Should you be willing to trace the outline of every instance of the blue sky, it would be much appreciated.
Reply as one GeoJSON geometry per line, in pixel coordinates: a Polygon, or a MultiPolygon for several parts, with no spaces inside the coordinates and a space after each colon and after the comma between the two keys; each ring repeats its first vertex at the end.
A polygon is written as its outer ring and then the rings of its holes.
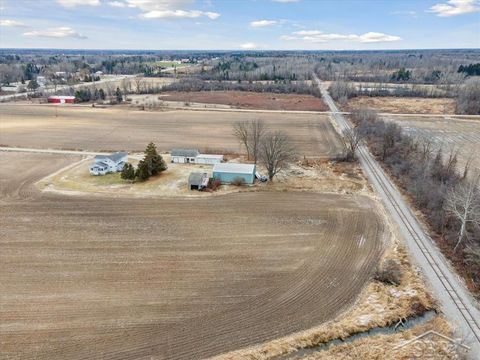
{"type": "Polygon", "coordinates": [[[0,47],[32,48],[113,49],[257,49],[263,50],[276,49],[282,50],[291,49],[321,50],[441,48],[480,48],[480,0],[377,0],[373,1],[347,0],[163,0],[0,0],[0,47]]]}

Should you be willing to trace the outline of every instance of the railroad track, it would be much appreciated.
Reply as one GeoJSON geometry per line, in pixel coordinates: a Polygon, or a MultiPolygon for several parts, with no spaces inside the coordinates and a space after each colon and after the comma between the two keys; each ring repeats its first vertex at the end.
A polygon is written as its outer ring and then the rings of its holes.
{"type": "MultiPolygon", "coordinates": [[[[465,339],[470,347],[473,358],[477,358],[480,353],[480,316],[462,285],[455,280],[455,275],[449,269],[446,261],[435,248],[432,240],[423,230],[415,216],[408,207],[401,199],[401,194],[368,150],[365,144],[361,144],[358,149],[357,154],[367,175],[371,180],[375,188],[384,201],[386,206],[391,212],[403,233],[407,244],[410,248],[411,253],[416,257],[418,263],[422,265],[424,272],[436,291],[437,298],[443,303],[444,314],[459,325],[459,332],[465,339]]],[[[320,80],[314,75],[323,97],[329,107],[336,122],[337,128],[341,132],[351,129],[351,126],[339,111],[326,89],[321,88],[320,80]]]]}

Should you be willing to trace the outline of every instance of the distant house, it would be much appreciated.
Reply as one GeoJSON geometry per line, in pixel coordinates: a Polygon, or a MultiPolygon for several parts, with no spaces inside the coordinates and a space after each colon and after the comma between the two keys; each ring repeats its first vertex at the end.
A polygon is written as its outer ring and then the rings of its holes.
{"type": "Polygon", "coordinates": [[[36,80],[37,82],[40,87],[44,87],[46,83],[46,78],[43,76],[37,76],[36,80]]]}
{"type": "Polygon", "coordinates": [[[255,165],[251,164],[227,163],[222,163],[218,164],[215,164],[213,168],[213,178],[220,180],[223,183],[231,183],[238,178],[242,178],[246,184],[253,184],[255,177],[256,169],[255,165]]]}
{"type": "Polygon", "coordinates": [[[198,150],[194,149],[172,149],[171,154],[171,163],[188,163],[207,164],[211,164],[211,165],[223,162],[224,158],[223,155],[200,154],[198,150]]]}
{"type": "Polygon", "coordinates": [[[189,177],[188,180],[188,184],[189,190],[201,190],[207,187],[208,185],[209,179],[207,173],[192,172],[189,177]]]}
{"type": "Polygon", "coordinates": [[[91,175],[104,175],[110,173],[118,172],[122,171],[127,161],[128,154],[125,152],[117,152],[110,155],[95,155],[94,161],[91,165],[89,169],[91,175]]]}

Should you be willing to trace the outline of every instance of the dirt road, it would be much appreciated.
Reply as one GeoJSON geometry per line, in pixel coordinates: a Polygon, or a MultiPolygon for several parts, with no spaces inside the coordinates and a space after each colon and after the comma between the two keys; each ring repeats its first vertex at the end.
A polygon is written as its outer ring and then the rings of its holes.
{"type": "Polygon", "coordinates": [[[333,318],[352,303],[374,270],[382,250],[385,228],[374,203],[367,197],[317,194],[302,192],[248,192],[202,199],[127,199],[54,195],[38,193],[31,185],[40,178],[77,160],[78,156],[54,154],[4,152],[0,154],[0,202],[2,235],[0,244],[0,357],[19,359],[88,359],[97,358],[120,359],[156,358],[161,359],[187,359],[202,358],[268,340],[316,325],[333,318]]]}

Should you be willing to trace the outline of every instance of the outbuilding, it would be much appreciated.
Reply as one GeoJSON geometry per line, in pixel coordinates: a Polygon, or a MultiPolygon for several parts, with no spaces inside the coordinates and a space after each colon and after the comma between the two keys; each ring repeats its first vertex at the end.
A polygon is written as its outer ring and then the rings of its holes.
{"type": "Polygon", "coordinates": [[[212,165],[216,164],[221,163],[225,160],[224,159],[223,155],[203,154],[198,154],[195,159],[195,163],[200,164],[208,164],[212,165]]]}
{"type": "Polygon", "coordinates": [[[171,162],[174,163],[195,163],[195,159],[199,154],[198,150],[194,149],[172,149],[171,152],[171,162]]]}
{"type": "Polygon", "coordinates": [[[64,104],[65,103],[74,103],[75,97],[73,96],[59,96],[55,95],[53,96],[49,96],[47,100],[48,100],[48,103],[64,104]]]}
{"type": "Polygon", "coordinates": [[[189,175],[188,182],[189,191],[190,190],[201,190],[207,187],[208,185],[209,179],[207,173],[193,172],[189,175]]]}
{"type": "Polygon", "coordinates": [[[220,180],[222,183],[226,183],[228,184],[234,182],[238,178],[242,178],[246,184],[253,184],[255,177],[256,167],[252,164],[228,163],[221,163],[219,164],[215,164],[213,168],[213,178],[220,180]]]}

